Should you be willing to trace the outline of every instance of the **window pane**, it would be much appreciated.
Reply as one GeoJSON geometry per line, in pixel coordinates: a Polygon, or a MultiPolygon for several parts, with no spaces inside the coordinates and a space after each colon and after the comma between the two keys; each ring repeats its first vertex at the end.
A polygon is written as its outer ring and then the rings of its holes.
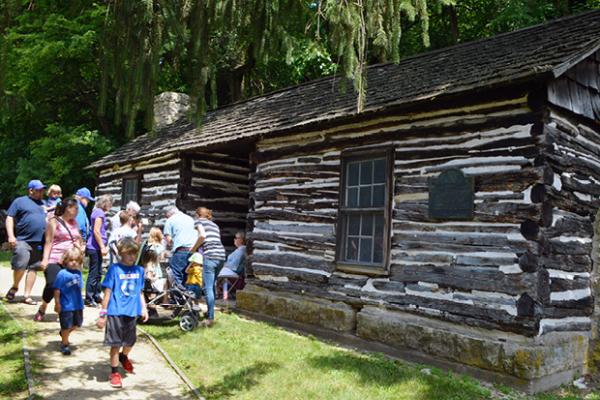
{"type": "Polygon", "coordinates": [[[347,175],[347,181],[348,186],[357,186],[359,181],[359,168],[360,164],[357,162],[353,162],[348,164],[347,175]]]}
{"type": "Polygon", "coordinates": [[[358,236],[360,231],[360,216],[349,216],[347,217],[348,225],[348,235],[358,236]]]}
{"type": "Polygon", "coordinates": [[[347,242],[346,251],[346,260],[349,261],[358,261],[358,245],[359,239],[355,237],[350,237],[347,242]]]}
{"type": "Polygon", "coordinates": [[[374,255],[373,262],[378,263],[383,263],[384,235],[384,220],[383,215],[378,215],[374,217],[375,221],[374,244],[374,255]]]}
{"type": "Polygon", "coordinates": [[[373,188],[373,207],[383,207],[385,202],[385,184],[380,184],[382,185],[374,185],[373,188]]]}
{"type": "Polygon", "coordinates": [[[361,236],[369,236],[369,237],[373,236],[373,216],[371,215],[365,215],[362,217],[361,236]]]}
{"type": "Polygon", "coordinates": [[[368,263],[372,262],[372,239],[368,238],[361,238],[360,243],[360,256],[359,261],[364,262],[368,262],[368,263]]]}
{"type": "Polygon", "coordinates": [[[371,207],[372,205],[371,194],[372,196],[372,188],[371,186],[367,186],[365,187],[361,187],[360,190],[359,207],[364,208],[371,207]]]}
{"type": "Polygon", "coordinates": [[[372,161],[365,161],[361,163],[360,184],[363,185],[372,183],[372,161]]]}
{"type": "Polygon", "coordinates": [[[386,161],[385,159],[379,159],[374,161],[374,183],[385,183],[386,161]]]}
{"type": "Polygon", "coordinates": [[[359,190],[358,187],[353,187],[355,188],[349,188],[347,191],[346,207],[358,207],[358,194],[359,190]]]}

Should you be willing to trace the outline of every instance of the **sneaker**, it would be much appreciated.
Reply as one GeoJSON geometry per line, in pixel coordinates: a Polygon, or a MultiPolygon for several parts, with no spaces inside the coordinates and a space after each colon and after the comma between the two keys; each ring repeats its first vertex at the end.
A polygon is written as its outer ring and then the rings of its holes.
{"type": "Polygon", "coordinates": [[[127,356],[126,356],[122,353],[120,353],[119,356],[119,361],[120,361],[122,365],[124,370],[128,373],[130,373],[130,374],[134,372],[134,368],[131,362],[128,358],[127,356]]]}
{"type": "Polygon", "coordinates": [[[69,345],[63,345],[61,344],[60,350],[63,355],[70,355],[71,353],[71,351],[69,345]]]}
{"type": "Polygon", "coordinates": [[[98,303],[94,301],[86,300],[84,303],[85,306],[96,308],[98,307],[98,303]]]}
{"type": "Polygon", "coordinates": [[[121,375],[117,372],[113,373],[111,373],[109,378],[110,382],[110,385],[115,388],[122,388],[122,380],[121,375]]]}

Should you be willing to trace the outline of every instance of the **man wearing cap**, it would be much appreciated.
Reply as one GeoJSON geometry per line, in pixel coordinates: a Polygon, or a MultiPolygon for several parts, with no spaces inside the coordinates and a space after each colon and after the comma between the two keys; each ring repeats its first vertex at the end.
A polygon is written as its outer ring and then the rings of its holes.
{"type": "Polygon", "coordinates": [[[46,225],[46,213],[44,209],[43,197],[46,186],[39,180],[31,180],[28,184],[28,195],[16,198],[10,206],[7,213],[6,224],[9,244],[13,250],[11,264],[13,271],[13,285],[6,295],[6,299],[13,302],[21,280],[26,273],[24,297],[24,303],[36,305],[36,302],[31,299],[30,294],[36,278],[36,271],[40,266],[43,247],[42,242],[44,237],[46,225]]]}
{"type": "Polygon", "coordinates": [[[87,241],[90,231],[90,223],[85,209],[88,205],[90,201],[94,203],[95,198],[91,196],[91,193],[89,189],[84,187],[77,190],[75,196],[78,202],[78,213],[76,218],[84,243],[87,241]]]}

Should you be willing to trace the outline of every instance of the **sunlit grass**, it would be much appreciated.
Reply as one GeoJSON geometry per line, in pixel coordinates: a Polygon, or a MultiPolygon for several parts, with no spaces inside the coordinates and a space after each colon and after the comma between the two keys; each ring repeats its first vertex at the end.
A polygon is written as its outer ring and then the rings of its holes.
{"type": "Polygon", "coordinates": [[[420,372],[421,368],[391,360],[379,354],[365,354],[348,350],[323,342],[312,337],[295,334],[267,324],[248,320],[235,315],[221,314],[216,326],[210,329],[199,328],[189,333],[182,332],[174,322],[163,326],[146,326],[145,330],[154,335],[207,399],[223,399],[233,397],[237,399],[397,399],[431,400],[438,399],[485,399],[490,397],[490,392],[471,378],[451,375],[433,368],[431,376],[420,372]]]}
{"type": "Polygon", "coordinates": [[[0,398],[25,398],[27,394],[27,381],[24,372],[24,363],[23,358],[21,329],[17,324],[9,315],[3,305],[0,305],[0,343],[3,343],[0,347],[0,398]]]}

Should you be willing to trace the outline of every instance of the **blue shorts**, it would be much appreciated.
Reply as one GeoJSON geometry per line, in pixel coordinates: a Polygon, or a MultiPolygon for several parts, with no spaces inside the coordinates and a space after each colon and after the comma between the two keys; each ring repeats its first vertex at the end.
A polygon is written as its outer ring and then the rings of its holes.
{"type": "Polygon", "coordinates": [[[83,310],[77,310],[73,311],[61,311],[59,314],[59,318],[61,330],[67,330],[76,327],[81,327],[83,320],[83,310]]]}
{"type": "Polygon", "coordinates": [[[195,284],[191,285],[186,285],[186,289],[189,291],[193,292],[195,295],[196,299],[200,299],[201,298],[203,294],[203,290],[199,285],[195,284]]]}

